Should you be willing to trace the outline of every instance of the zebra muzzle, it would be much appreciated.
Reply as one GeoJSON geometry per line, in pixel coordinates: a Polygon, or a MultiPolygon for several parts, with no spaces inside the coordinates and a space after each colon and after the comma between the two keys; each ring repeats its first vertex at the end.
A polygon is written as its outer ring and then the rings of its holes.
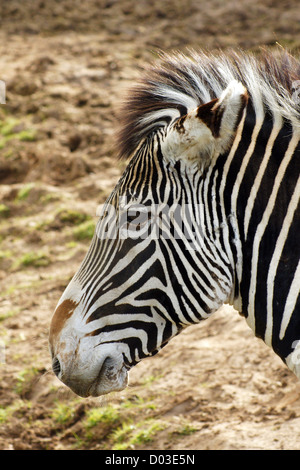
{"type": "Polygon", "coordinates": [[[116,354],[115,356],[111,355],[104,356],[103,361],[81,361],[74,358],[71,360],[63,360],[63,357],[57,356],[53,358],[52,365],[53,371],[60,381],[70,388],[73,392],[82,397],[94,396],[95,397],[109,393],[113,391],[118,391],[122,390],[127,386],[128,380],[128,366],[124,363],[122,355],[116,354]]]}

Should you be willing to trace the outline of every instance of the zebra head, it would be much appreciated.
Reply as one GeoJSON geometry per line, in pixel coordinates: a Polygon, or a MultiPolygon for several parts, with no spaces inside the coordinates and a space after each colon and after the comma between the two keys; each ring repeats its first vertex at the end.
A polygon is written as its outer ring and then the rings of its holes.
{"type": "Polygon", "coordinates": [[[212,180],[211,195],[207,194],[207,178],[219,155],[230,150],[247,102],[247,91],[240,82],[233,80],[217,98],[180,114],[178,110],[164,111],[168,118],[173,113],[172,119],[164,121],[161,113],[159,126],[138,145],[121,179],[102,208],[92,243],[79,270],[61,297],[52,319],[50,331],[50,344],[53,360],[53,368],[58,377],[76,393],[82,396],[97,396],[126,387],[128,370],[142,359],[155,354],[185,327],[206,318],[231,298],[234,276],[228,234],[228,214],[220,215],[218,225],[207,225],[208,210],[221,212],[215,184],[212,180]]]}

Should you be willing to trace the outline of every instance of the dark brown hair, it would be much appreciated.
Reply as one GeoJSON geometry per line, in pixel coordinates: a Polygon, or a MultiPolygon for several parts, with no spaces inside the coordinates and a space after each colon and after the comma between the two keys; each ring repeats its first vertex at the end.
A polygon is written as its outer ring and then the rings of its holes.
{"type": "Polygon", "coordinates": [[[153,65],[146,67],[139,81],[129,92],[121,108],[119,115],[120,128],[117,137],[117,142],[119,157],[128,159],[143,140],[159,127],[167,125],[170,121],[184,115],[190,110],[209,100],[217,97],[233,78],[240,81],[246,86],[250,99],[261,99],[266,112],[280,111],[285,119],[290,119],[300,123],[299,103],[292,97],[293,83],[300,79],[300,61],[282,49],[274,52],[262,50],[261,54],[255,55],[240,51],[231,51],[215,54],[203,52],[198,53],[192,52],[188,55],[177,53],[172,55],[162,54],[159,61],[153,65]]]}

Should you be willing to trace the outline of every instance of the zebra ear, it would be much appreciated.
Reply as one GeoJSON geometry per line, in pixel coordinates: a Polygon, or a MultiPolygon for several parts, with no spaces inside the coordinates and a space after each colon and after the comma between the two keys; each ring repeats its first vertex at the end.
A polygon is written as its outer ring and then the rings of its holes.
{"type": "Polygon", "coordinates": [[[165,156],[172,161],[184,160],[193,163],[197,162],[202,163],[206,163],[211,159],[213,155],[224,152],[229,149],[234,137],[248,100],[248,96],[246,88],[239,82],[233,80],[224,91],[220,97],[200,106],[177,120],[169,129],[162,143],[162,151],[165,156]]]}
{"type": "Polygon", "coordinates": [[[197,117],[203,121],[211,131],[213,136],[218,142],[218,151],[226,151],[231,144],[237,128],[241,120],[243,113],[248,101],[248,94],[246,89],[242,83],[235,80],[233,80],[223,92],[219,98],[199,107],[197,113],[197,117]],[[214,102],[213,106],[210,105],[214,102]]]}

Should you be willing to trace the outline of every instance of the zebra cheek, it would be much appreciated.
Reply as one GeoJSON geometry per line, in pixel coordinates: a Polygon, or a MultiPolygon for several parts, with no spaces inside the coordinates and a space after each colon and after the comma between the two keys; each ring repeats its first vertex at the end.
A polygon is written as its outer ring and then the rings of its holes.
{"type": "Polygon", "coordinates": [[[171,128],[161,146],[164,157],[169,161],[175,162],[179,160],[183,160],[187,163],[192,163],[197,161],[203,157],[207,158],[207,157],[212,155],[214,150],[215,139],[211,131],[204,122],[201,121],[196,115],[196,111],[194,111],[185,116],[175,123],[175,125],[171,128]]]}

